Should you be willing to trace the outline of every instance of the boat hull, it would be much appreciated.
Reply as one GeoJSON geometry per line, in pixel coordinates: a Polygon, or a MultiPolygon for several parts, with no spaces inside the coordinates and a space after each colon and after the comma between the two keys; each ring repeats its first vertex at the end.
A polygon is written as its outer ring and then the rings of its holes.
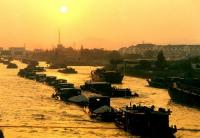
{"type": "Polygon", "coordinates": [[[162,89],[167,88],[167,85],[164,83],[158,82],[148,81],[148,83],[150,87],[159,88],[164,88],[162,89]]]}
{"type": "Polygon", "coordinates": [[[171,97],[172,101],[177,103],[190,106],[194,106],[199,108],[200,106],[200,95],[198,95],[188,90],[187,91],[185,90],[180,89],[176,88],[171,88],[171,86],[168,90],[169,96],[171,97]]]}
{"type": "Polygon", "coordinates": [[[122,83],[122,82],[124,75],[122,75],[121,73],[109,74],[104,73],[106,74],[103,73],[101,74],[93,72],[94,73],[91,73],[92,82],[93,81],[98,82],[104,82],[104,81],[112,83],[122,83]]]}

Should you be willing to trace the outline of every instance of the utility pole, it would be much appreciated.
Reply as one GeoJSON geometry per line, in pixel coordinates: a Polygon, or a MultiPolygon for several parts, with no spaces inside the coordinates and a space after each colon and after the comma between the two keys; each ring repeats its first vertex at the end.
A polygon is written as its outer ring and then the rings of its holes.
{"type": "Polygon", "coordinates": [[[58,44],[61,44],[60,35],[60,28],[58,31],[58,44]]]}

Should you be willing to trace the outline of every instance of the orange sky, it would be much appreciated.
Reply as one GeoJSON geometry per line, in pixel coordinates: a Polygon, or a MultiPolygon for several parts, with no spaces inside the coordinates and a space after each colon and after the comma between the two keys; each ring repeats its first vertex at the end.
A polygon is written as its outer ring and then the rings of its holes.
{"type": "Polygon", "coordinates": [[[80,48],[81,43],[84,47],[93,48],[117,49],[121,47],[143,42],[161,44],[178,44],[182,43],[187,44],[200,44],[200,0],[0,0],[0,47],[22,46],[25,42],[28,49],[41,48],[51,48],[57,44],[58,30],[61,29],[61,40],[64,45],[80,48]],[[65,14],[60,13],[60,7],[65,4],[68,8],[69,12],[65,14]]]}

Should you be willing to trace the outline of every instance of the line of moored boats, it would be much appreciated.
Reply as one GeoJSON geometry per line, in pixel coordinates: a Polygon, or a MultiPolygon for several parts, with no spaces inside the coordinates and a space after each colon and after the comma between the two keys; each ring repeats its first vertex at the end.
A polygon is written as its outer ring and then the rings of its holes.
{"type": "MultiPolygon", "coordinates": [[[[174,137],[174,133],[177,131],[176,126],[169,126],[169,116],[171,112],[169,109],[159,108],[157,109],[153,106],[150,107],[138,105],[132,105],[124,107],[117,109],[113,108],[110,104],[110,97],[138,97],[139,95],[133,92],[128,88],[123,89],[121,88],[113,87],[110,83],[122,83],[123,75],[116,71],[106,71],[103,69],[98,70],[91,73],[92,81],[86,81],[85,84],[81,85],[80,88],[75,88],[73,83],[69,83],[64,79],[59,79],[55,76],[48,76],[44,73],[45,69],[44,67],[39,67],[37,62],[26,60],[22,61],[29,65],[25,68],[19,70],[18,75],[21,77],[41,83],[45,84],[54,88],[54,92],[51,97],[57,99],[67,102],[71,102],[83,107],[84,107],[91,118],[102,121],[111,121],[115,123],[117,127],[126,131],[134,135],[138,135],[144,137],[149,137],[153,138],[156,137],[160,137],[165,138],[174,137]],[[87,97],[84,93],[84,91],[89,91],[96,94],[93,96],[87,97]]],[[[3,64],[9,64],[12,62],[8,62],[4,61],[3,64]]],[[[69,70],[74,73],[73,69],[69,70]]]]}
{"type": "Polygon", "coordinates": [[[149,137],[165,137],[163,138],[173,137],[173,135],[177,130],[175,126],[171,127],[169,125],[169,116],[172,111],[162,108],[157,109],[153,106],[149,107],[138,105],[132,105],[124,107],[117,109],[113,108],[110,104],[110,97],[138,97],[138,94],[131,92],[131,90],[127,88],[125,89],[121,89],[114,87],[112,87],[111,83],[107,82],[100,82],[86,81],[85,84],[80,86],[80,89],[74,87],[74,84],[68,82],[64,79],[57,79],[56,76],[48,76],[40,71],[41,70],[36,67],[27,66],[29,67],[19,70],[18,75],[25,78],[49,85],[55,89],[54,93],[52,95],[53,98],[61,100],[67,102],[71,102],[76,104],[80,106],[86,107],[90,110],[84,110],[89,114],[91,118],[98,120],[105,121],[111,121],[115,122],[116,126],[134,135],[149,137]],[[83,91],[91,91],[89,92],[97,93],[97,95],[89,97],[85,96],[83,91]]]}
{"type": "Polygon", "coordinates": [[[4,63],[2,64],[7,65],[7,68],[10,69],[15,69],[19,67],[16,65],[16,64],[11,62],[11,59],[1,59],[0,57],[0,63],[4,63]]]}

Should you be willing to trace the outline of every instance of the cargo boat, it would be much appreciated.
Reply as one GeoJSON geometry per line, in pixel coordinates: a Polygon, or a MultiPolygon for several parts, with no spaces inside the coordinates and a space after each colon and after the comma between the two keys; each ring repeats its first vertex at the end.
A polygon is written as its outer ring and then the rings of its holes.
{"type": "Polygon", "coordinates": [[[67,66],[64,64],[51,64],[46,68],[51,69],[56,69],[65,68],[67,66]]]}
{"type": "Polygon", "coordinates": [[[138,97],[138,94],[136,93],[132,94],[132,91],[128,88],[121,88],[113,87],[112,88],[111,83],[107,82],[100,82],[86,81],[85,84],[80,86],[82,90],[85,90],[100,94],[104,96],[115,97],[134,97],[132,96],[138,97]]]}
{"type": "Polygon", "coordinates": [[[99,68],[93,71],[91,71],[91,75],[92,81],[100,82],[98,81],[104,81],[112,83],[122,83],[123,78],[124,76],[121,72],[114,70],[110,71],[106,71],[106,70],[102,68],[99,68]]]}
{"type": "Polygon", "coordinates": [[[161,88],[167,88],[168,86],[168,82],[166,78],[160,77],[154,77],[147,79],[147,81],[150,87],[161,88]]]}
{"type": "Polygon", "coordinates": [[[45,81],[47,85],[52,86],[54,86],[56,83],[56,78],[58,77],[54,76],[47,76],[45,81]]]}
{"type": "Polygon", "coordinates": [[[9,63],[7,66],[8,69],[15,69],[19,67],[14,63],[9,63]]]}
{"type": "Polygon", "coordinates": [[[177,131],[176,126],[170,127],[169,126],[169,116],[171,112],[169,109],[167,110],[163,108],[159,108],[157,111],[154,106],[149,107],[137,105],[133,105],[132,107],[131,105],[120,109],[116,117],[115,122],[116,126],[132,134],[133,135],[151,138],[169,138],[174,137],[173,134],[177,131]]]}
{"type": "Polygon", "coordinates": [[[61,88],[60,90],[56,92],[55,96],[58,96],[58,98],[64,101],[66,101],[71,97],[81,95],[81,90],[80,89],[72,88],[61,88]]]}
{"type": "Polygon", "coordinates": [[[61,100],[65,102],[71,102],[81,106],[86,106],[88,105],[88,101],[87,97],[81,94],[81,90],[76,88],[72,87],[69,85],[70,86],[66,86],[61,88],[61,87],[54,91],[56,92],[53,95],[52,93],[52,98],[58,99],[61,100]]]}
{"type": "Polygon", "coordinates": [[[39,82],[44,83],[46,80],[46,74],[36,74],[36,81],[39,82]]]}
{"type": "Polygon", "coordinates": [[[74,68],[68,67],[67,67],[63,69],[59,69],[58,72],[68,74],[76,74],[77,72],[74,68]]]}
{"type": "Polygon", "coordinates": [[[168,92],[172,100],[173,101],[177,103],[194,107],[200,107],[200,92],[199,79],[195,79],[187,80],[189,79],[179,78],[181,79],[172,80],[168,89],[168,92]]]}
{"type": "Polygon", "coordinates": [[[108,122],[109,121],[114,121],[115,118],[117,113],[117,110],[111,107],[110,104],[110,98],[106,96],[91,96],[93,97],[89,97],[89,105],[88,103],[89,112],[88,112],[90,117],[94,119],[95,119],[108,122]]]}

